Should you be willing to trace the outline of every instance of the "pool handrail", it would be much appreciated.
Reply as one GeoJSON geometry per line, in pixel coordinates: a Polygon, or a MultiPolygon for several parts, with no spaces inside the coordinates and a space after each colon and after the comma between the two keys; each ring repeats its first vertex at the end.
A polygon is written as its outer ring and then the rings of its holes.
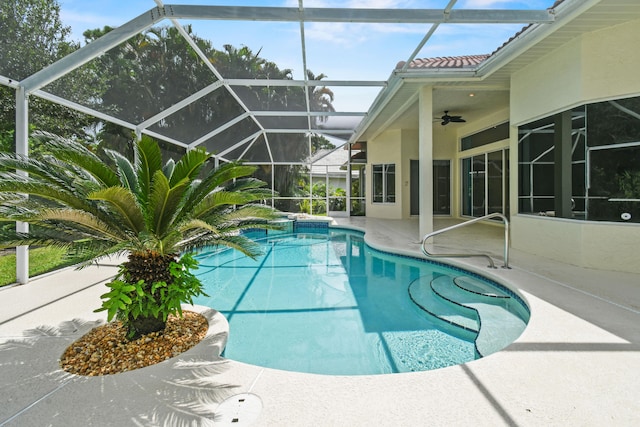
{"type": "Polygon", "coordinates": [[[505,215],[496,212],[458,224],[428,233],[422,238],[422,251],[425,256],[432,258],[457,257],[484,257],[488,259],[490,264],[488,267],[492,268],[496,268],[493,259],[487,254],[483,253],[475,254],[469,253],[465,254],[461,253],[447,254],[431,254],[426,248],[426,243],[428,239],[451,230],[470,225],[479,221],[487,220],[493,218],[499,218],[503,220],[505,233],[504,236],[504,264],[501,268],[509,269],[509,220],[505,215]]]}

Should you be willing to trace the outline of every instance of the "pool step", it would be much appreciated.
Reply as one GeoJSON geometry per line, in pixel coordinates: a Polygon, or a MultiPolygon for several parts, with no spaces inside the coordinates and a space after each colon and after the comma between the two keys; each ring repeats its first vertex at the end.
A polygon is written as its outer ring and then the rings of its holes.
{"type": "Polygon", "coordinates": [[[486,356],[499,350],[515,340],[524,328],[526,322],[519,316],[509,311],[510,306],[518,303],[509,296],[502,293],[497,289],[477,279],[467,276],[460,276],[454,277],[442,275],[436,277],[424,276],[412,282],[409,288],[410,297],[420,308],[438,319],[466,330],[476,332],[475,341],[476,349],[481,356],[486,356]]]}
{"type": "Polygon", "coordinates": [[[510,298],[508,295],[500,293],[497,289],[482,281],[468,276],[458,276],[453,279],[453,283],[459,288],[467,292],[489,298],[507,299],[510,298]]]}
{"type": "Polygon", "coordinates": [[[414,280],[410,285],[408,290],[410,297],[415,304],[424,311],[441,321],[465,330],[477,333],[479,329],[479,321],[477,314],[474,310],[458,304],[454,304],[434,291],[434,287],[441,288],[453,286],[453,277],[444,275],[438,275],[434,277],[430,275],[426,275],[414,280]]]}

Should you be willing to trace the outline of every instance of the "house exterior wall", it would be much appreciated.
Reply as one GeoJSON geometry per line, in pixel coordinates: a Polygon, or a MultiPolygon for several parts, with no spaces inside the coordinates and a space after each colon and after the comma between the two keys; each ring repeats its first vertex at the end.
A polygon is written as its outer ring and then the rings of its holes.
{"type": "Polygon", "coordinates": [[[371,217],[389,219],[410,219],[410,188],[411,184],[410,167],[411,160],[419,160],[419,138],[418,131],[414,129],[397,129],[387,131],[368,143],[367,152],[368,157],[367,168],[367,216],[371,217]],[[394,163],[396,167],[396,203],[372,203],[372,164],[394,163]]]}
{"type": "Polygon", "coordinates": [[[388,219],[402,219],[402,203],[401,190],[402,174],[401,137],[402,131],[398,129],[396,130],[387,130],[374,139],[367,142],[367,157],[366,174],[367,178],[366,189],[366,211],[368,217],[388,219]],[[372,165],[377,164],[391,164],[395,164],[396,168],[395,186],[396,198],[395,203],[372,203],[373,198],[372,189],[372,165]]]}
{"type": "MultiPolygon", "coordinates": [[[[512,76],[511,103],[511,166],[511,212],[517,212],[518,189],[517,182],[517,126],[582,104],[609,99],[640,95],[640,81],[637,77],[637,71],[640,67],[640,54],[637,48],[640,44],[639,20],[625,24],[589,33],[571,41],[521,70],[512,76]]],[[[633,224],[568,220],[528,215],[512,215],[512,247],[556,259],[562,262],[602,269],[636,272],[640,272],[640,265],[637,261],[637,243],[640,239],[640,226],[633,224]]]]}
{"type": "Polygon", "coordinates": [[[549,53],[540,60],[529,65],[512,76],[511,82],[510,103],[511,109],[510,116],[512,124],[519,125],[566,109],[578,103],[581,98],[582,85],[581,54],[581,40],[578,38],[549,53]]]}

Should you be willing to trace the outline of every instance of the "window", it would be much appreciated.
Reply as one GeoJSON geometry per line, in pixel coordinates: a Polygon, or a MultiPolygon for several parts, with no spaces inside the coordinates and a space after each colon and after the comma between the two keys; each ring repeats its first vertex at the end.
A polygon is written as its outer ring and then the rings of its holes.
{"type": "Polygon", "coordinates": [[[467,150],[503,140],[508,139],[509,137],[509,121],[492,127],[477,133],[468,136],[461,139],[461,151],[467,150]]]}
{"type": "MultiPolygon", "coordinates": [[[[556,182],[556,118],[552,116],[537,121],[519,128],[519,213],[532,213],[555,216],[556,182]]],[[[584,107],[580,107],[571,111],[571,172],[576,178],[572,179],[571,198],[573,206],[573,217],[584,216],[585,196],[584,176],[585,172],[585,146],[586,140],[585,117],[586,113],[584,107]]]]}
{"type": "Polygon", "coordinates": [[[372,166],[373,176],[372,190],[373,192],[373,203],[395,203],[395,164],[379,164],[372,166]]]}
{"type": "Polygon", "coordinates": [[[586,181],[589,185],[586,203],[586,219],[596,220],[640,223],[640,97],[603,102],[587,105],[587,116],[586,181]]]}
{"type": "Polygon", "coordinates": [[[635,97],[583,105],[564,114],[571,113],[571,131],[563,134],[560,122],[553,116],[519,127],[519,212],[550,216],[561,216],[566,218],[640,223],[640,97],[635,97]],[[559,148],[564,139],[571,157],[570,166],[561,166],[559,148]],[[570,202],[570,208],[566,208],[561,204],[570,202]]]}

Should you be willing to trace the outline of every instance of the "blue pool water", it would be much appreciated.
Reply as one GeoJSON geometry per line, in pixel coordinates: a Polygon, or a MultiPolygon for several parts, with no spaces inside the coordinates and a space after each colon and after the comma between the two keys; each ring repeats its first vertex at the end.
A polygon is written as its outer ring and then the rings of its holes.
{"type": "Polygon", "coordinates": [[[200,263],[197,275],[204,284],[208,297],[200,297],[195,303],[211,307],[223,313],[229,321],[230,333],[224,357],[265,367],[302,372],[341,375],[377,374],[429,370],[466,362],[498,350],[509,344],[525,329],[528,310],[512,292],[496,287],[476,276],[441,265],[373,250],[365,244],[361,233],[331,228],[323,231],[268,236],[257,239],[264,248],[264,254],[254,261],[233,250],[202,252],[197,257],[200,263]]]}

